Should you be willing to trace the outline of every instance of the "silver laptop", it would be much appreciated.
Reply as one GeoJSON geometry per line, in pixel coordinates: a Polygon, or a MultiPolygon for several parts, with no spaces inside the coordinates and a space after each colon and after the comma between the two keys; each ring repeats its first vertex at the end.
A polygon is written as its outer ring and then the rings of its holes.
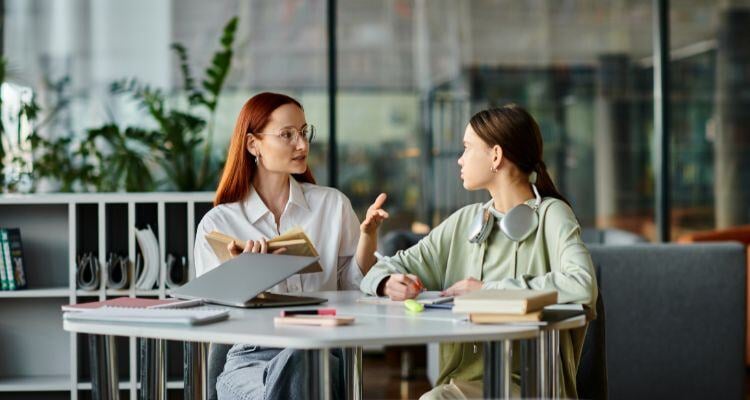
{"type": "Polygon", "coordinates": [[[181,286],[171,291],[171,296],[182,299],[201,299],[207,302],[246,308],[307,305],[324,303],[327,299],[312,297],[303,297],[264,292],[317,261],[318,257],[310,257],[253,253],[243,253],[181,286]]]}

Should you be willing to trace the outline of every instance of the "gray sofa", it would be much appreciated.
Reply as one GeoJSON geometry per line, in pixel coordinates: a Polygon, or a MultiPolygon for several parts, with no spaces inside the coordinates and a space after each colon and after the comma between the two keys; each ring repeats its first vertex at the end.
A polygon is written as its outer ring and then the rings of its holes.
{"type": "Polygon", "coordinates": [[[608,377],[606,387],[610,399],[662,399],[666,398],[697,399],[715,398],[740,399],[745,397],[745,373],[744,360],[746,257],[745,249],[741,244],[723,243],[722,244],[601,246],[589,246],[599,277],[599,284],[605,319],[594,322],[588,333],[578,379],[581,395],[600,398],[601,373],[605,372],[608,377]],[[591,337],[598,332],[604,335],[604,348],[596,345],[597,340],[591,337]],[[595,329],[601,321],[604,329],[595,329]],[[605,359],[606,365],[598,365],[605,359]]]}

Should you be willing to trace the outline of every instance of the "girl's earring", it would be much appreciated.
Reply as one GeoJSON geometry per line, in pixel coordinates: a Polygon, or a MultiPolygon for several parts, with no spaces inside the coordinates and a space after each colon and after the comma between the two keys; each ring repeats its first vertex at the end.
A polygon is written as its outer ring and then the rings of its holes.
{"type": "Polygon", "coordinates": [[[490,170],[492,173],[496,173],[497,171],[497,170],[494,166],[490,168],[490,170]]]}

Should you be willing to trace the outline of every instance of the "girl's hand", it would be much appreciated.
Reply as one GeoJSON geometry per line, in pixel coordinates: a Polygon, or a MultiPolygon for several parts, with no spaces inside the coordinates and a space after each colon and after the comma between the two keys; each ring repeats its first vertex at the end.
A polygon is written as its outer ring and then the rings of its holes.
{"type": "Polygon", "coordinates": [[[424,286],[416,275],[408,274],[393,274],[386,280],[384,288],[383,294],[388,296],[392,300],[400,301],[415,298],[424,288],[424,286]]]}
{"type": "MultiPolygon", "coordinates": [[[[243,248],[234,241],[230,243],[227,247],[232,257],[236,257],[238,255],[242,253],[268,253],[268,242],[264,237],[259,240],[254,241],[252,240],[248,240],[243,248]]],[[[281,248],[272,252],[272,254],[279,254],[287,250],[285,248],[281,248]]]]}
{"type": "Polygon", "coordinates": [[[469,278],[457,282],[453,285],[447,289],[441,292],[441,296],[458,296],[470,292],[476,291],[482,289],[483,282],[473,278],[469,278]]]}
{"type": "Polygon", "coordinates": [[[368,208],[366,216],[360,227],[361,233],[366,234],[371,234],[375,233],[384,220],[388,218],[389,214],[381,208],[387,197],[386,193],[381,193],[376,199],[374,203],[368,208]]]}

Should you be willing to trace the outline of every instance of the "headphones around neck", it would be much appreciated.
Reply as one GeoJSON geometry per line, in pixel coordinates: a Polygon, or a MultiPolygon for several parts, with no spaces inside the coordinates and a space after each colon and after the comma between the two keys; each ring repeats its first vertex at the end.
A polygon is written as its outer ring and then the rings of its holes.
{"type": "Polygon", "coordinates": [[[507,238],[513,241],[520,242],[524,240],[536,230],[539,222],[537,211],[541,203],[542,199],[535,184],[531,183],[532,188],[535,195],[535,203],[531,206],[524,203],[517,205],[507,212],[504,216],[495,210],[493,206],[493,201],[491,200],[482,207],[482,212],[472,226],[470,232],[469,243],[481,243],[487,240],[497,219],[500,219],[497,223],[507,238]]]}

